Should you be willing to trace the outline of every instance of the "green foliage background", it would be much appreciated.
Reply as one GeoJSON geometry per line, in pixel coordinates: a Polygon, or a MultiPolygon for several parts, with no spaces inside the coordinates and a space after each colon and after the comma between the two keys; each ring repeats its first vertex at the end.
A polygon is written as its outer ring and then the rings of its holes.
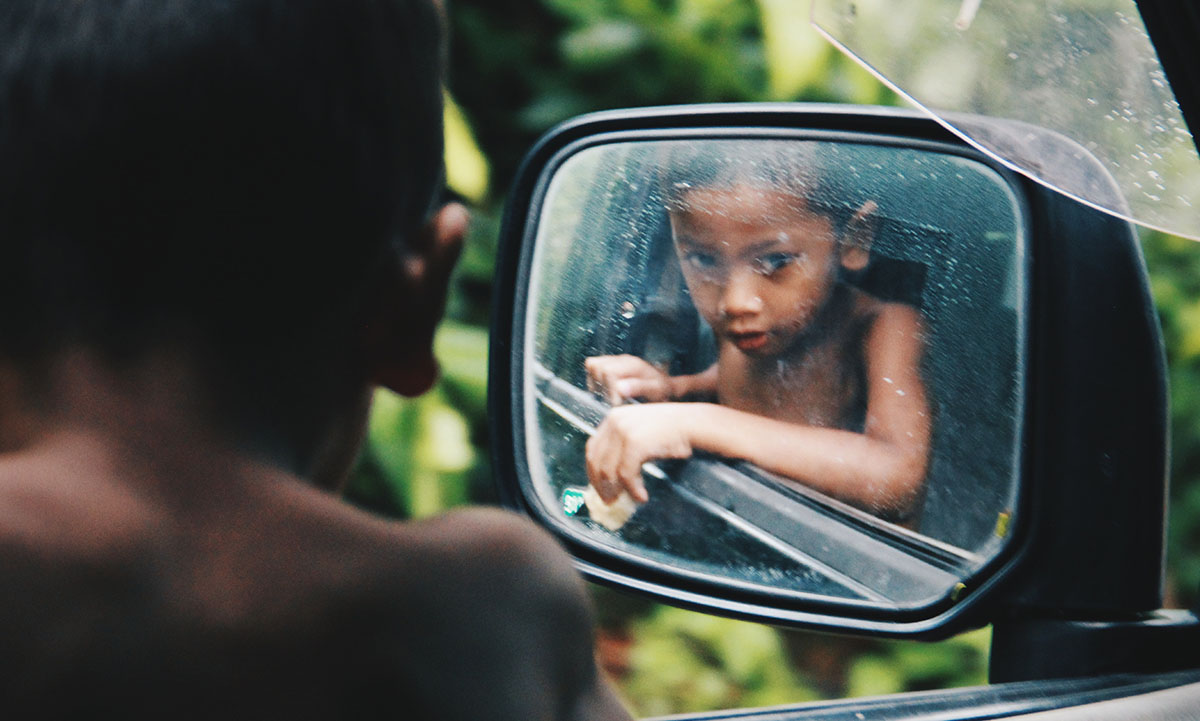
{"type": "MultiPolygon", "coordinates": [[[[374,408],[367,447],[349,492],[352,501],[399,518],[426,516],[458,504],[495,502],[489,467],[486,402],[487,321],[499,219],[506,190],[522,156],[538,136],[559,121],[591,110],[677,103],[780,100],[896,104],[895,96],[808,29],[807,3],[790,0],[451,0],[451,68],[447,84],[447,169],[450,188],[473,207],[474,221],[456,278],[446,323],[436,339],[444,376],[432,392],[412,401],[381,392],[374,408]]],[[[631,708],[638,716],[794,702],[841,695],[868,695],[985,683],[989,628],[934,644],[853,639],[785,631],[666,607],[596,587],[602,657],[631,708]]],[[[1169,601],[1177,606],[1194,603],[1200,583],[1200,384],[1200,256],[1191,241],[1147,233],[1145,245],[1167,340],[1173,386],[1173,469],[1169,601]]]]}

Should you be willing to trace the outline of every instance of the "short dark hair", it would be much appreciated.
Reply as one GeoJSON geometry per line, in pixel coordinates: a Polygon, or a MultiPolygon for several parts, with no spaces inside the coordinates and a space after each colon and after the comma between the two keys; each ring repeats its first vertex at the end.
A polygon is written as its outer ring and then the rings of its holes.
{"type": "Polygon", "coordinates": [[[176,333],[240,354],[318,326],[344,309],[386,247],[422,224],[438,191],[442,170],[441,18],[430,0],[5,0],[0,5],[0,356],[19,361],[42,356],[76,341],[120,357],[176,333]]]}
{"type": "Polygon", "coordinates": [[[838,182],[841,173],[836,172],[835,146],[824,142],[777,139],[698,139],[665,142],[658,184],[669,212],[688,209],[687,192],[698,188],[725,189],[741,184],[748,184],[792,194],[807,210],[829,217],[839,238],[862,201],[845,183],[838,182]]]}

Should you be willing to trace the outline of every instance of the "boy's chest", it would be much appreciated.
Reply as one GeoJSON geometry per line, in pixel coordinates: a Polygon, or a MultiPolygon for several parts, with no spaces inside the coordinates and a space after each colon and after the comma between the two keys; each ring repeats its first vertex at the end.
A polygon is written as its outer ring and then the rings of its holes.
{"type": "Polygon", "coordinates": [[[835,338],[821,344],[796,357],[764,361],[749,358],[731,345],[721,349],[718,364],[717,396],[721,405],[779,420],[806,425],[860,431],[865,420],[866,398],[861,344],[846,338],[835,338]]]}

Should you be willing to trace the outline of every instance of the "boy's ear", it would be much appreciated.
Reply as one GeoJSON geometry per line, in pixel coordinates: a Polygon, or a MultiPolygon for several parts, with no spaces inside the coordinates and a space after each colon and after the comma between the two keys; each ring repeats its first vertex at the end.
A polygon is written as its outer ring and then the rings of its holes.
{"type": "Polygon", "coordinates": [[[379,297],[381,307],[374,309],[367,331],[366,347],[368,367],[373,382],[406,396],[420,395],[432,387],[438,376],[438,365],[433,354],[434,333],[444,311],[451,273],[460,252],[469,221],[467,209],[456,202],[444,206],[430,219],[411,248],[405,254],[393,256],[379,297]]]}
{"type": "Polygon", "coordinates": [[[847,224],[841,242],[840,259],[842,266],[851,271],[859,271],[866,267],[870,258],[870,249],[878,229],[879,219],[876,212],[878,207],[874,200],[867,200],[856,212],[847,224]]]}

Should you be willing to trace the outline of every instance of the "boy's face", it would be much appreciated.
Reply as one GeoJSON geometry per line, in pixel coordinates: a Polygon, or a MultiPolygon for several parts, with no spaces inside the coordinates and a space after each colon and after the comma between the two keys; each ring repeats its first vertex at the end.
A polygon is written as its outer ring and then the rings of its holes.
{"type": "Polygon", "coordinates": [[[804,200],[793,194],[749,184],[740,184],[727,188],[695,188],[683,194],[679,208],[670,213],[673,238],[684,276],[698,311],[711,326],[719,343],[728,342],[750,356],[769,357],[786,350],[809,326],[831,294],[837,278],[838,245],[830,219],[808,209],[804,200]]]}

